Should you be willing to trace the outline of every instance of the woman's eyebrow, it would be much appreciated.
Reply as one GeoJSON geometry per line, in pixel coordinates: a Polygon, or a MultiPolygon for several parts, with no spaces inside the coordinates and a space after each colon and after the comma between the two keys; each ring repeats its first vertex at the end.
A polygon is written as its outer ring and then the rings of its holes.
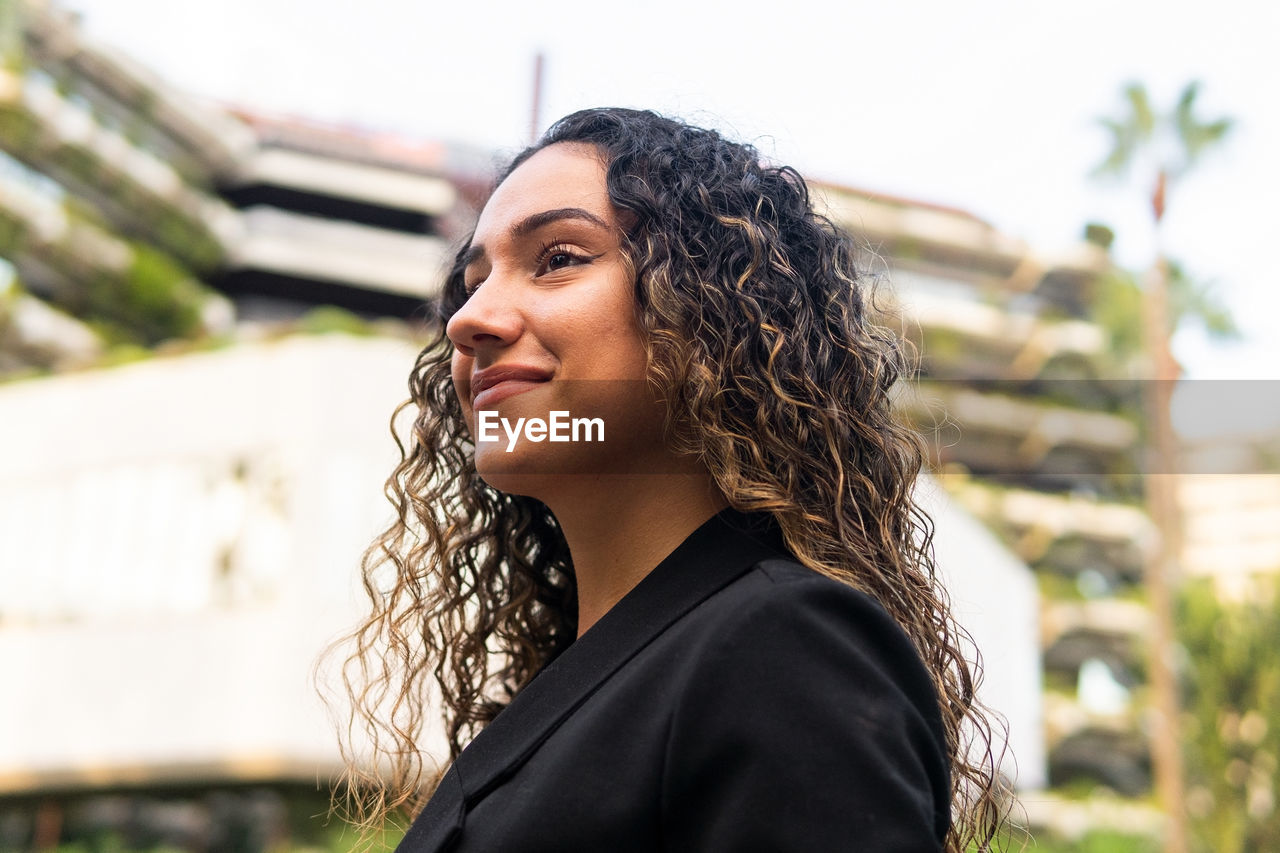
{"type": "Polygon", "coordinates": [[[533,214],[514,225],[510,230],[511,236],[516,237],[526,236],[530,233],[550,223],[567,219],[581,219],[601,228],[609,228],[608,224],[598,216],[582,208],[574,207],[569,207],[544,211],[533,214]]]}
{"type": "MultiPolygon", "coordinates": [[[[523,237],[551,223],[568,219],[576,219],[585,221],[597,227],[605,229],[611,227],[603,219],[587,210],[579,207],[568,207],[544,211],[532,214],[511,227],[508,233],[513,238],[523,237]]],[[[463,255],[463,267],[468,266],[486,255],[485,247],[481,244],[472,244],[463,255]]]]}

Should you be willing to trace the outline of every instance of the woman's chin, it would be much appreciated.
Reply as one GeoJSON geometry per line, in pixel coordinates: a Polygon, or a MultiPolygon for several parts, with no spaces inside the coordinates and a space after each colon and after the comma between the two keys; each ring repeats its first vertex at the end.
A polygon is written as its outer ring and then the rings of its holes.
{"type": "Polygon", "coordinates": [[[537,448],[518,447],[511,452],[497,447],[478,450],[476,456],[476,469],[481,478],[490,486],[502,492],[528,496],[545,500],[547,496],[564,489],[567,479],[580,476],[574,459],[563,454],[537,452],[537,448]]]}
{"type": "Polygon", "coordinates": [[[476,469],[481,478],[490,486],[505,493],[529,496],[550,504],[574,495],[591,494],[608,497],[600,491],[626,487],[639,479],[651,486],[655,478],[668,477],[682,479],[691,476],[706,476],[705,468],[692,457],[679,457],[632,447],[628,452],[609,452],[599,446],[591,449],[526,445],[507,452],[496,447],[476,452],[476,469]]]}

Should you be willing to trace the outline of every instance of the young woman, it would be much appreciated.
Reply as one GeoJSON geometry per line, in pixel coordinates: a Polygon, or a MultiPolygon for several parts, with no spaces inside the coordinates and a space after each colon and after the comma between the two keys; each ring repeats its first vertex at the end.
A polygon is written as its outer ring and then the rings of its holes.
{"type": "Polygon", "coordinates": [[[400,517],[367,554],[364,578],[374,605],[347,666],[355,723],[386,770],[378,783],[351,759],[364,817],[424,806],[401,844],[402,851],[700,851],[763,850],[957,851],[990,841],[1000,822],[1001,794],[989,750],[980,762],[967,740],[989,738],[931,556],[931,521],[912,505],[911,487],[923,461],[920,441],[892,412],[887,392],[909,366],[896,338],[873,322],[849,238],[813,210],[804,182],[794,170],[763,165],[754,148],[649,112],[596,108],[562,118],[504,173],[446,282],[440,304],[441,335],[420,354],[411,379],[412,435],[387,489],[400,517]],[[443,775],[424,773],[422,741],[437,708],[442,708],[451,761],[443,775]]]}

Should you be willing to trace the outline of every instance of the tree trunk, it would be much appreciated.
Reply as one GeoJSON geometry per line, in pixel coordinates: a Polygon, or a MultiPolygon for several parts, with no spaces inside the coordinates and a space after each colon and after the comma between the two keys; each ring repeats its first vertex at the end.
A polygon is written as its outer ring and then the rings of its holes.
{"type": "Polygon", "coordinates": [[[1178,452],[1171,420],[1171,396],[1180,370],[1170,351],[1167,299],[1168,266],[1161,252],[1151,270],[1144,298],[1144,339],[1153,377],[1146,384],[1145,398],[1150,436],[1150,452],[1146,458],[1145,485],[1149,512],[1160,536],[1145,565],[1145,581],[1154,620],[1149,653],[1150,678],[1155,716],[1152,738],[1152,753],[1156,790],[1167,819],[1164,853],[1188,853],[1187,821],[1179,728],[1179,696],[1174,657],[1175,645],[1172,590],[1177,578],[1182,537],[1180,513],[1177,503],[1178,452]]]}

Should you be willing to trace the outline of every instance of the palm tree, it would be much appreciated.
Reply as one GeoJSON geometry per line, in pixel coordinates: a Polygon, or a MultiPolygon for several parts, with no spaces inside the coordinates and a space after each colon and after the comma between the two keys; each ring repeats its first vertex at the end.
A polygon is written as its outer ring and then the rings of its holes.
{"type": "Polygon", "coordinates": [[[1154,172],[1150,199],[1157,228],[1163,220],[1166,198],[1170,185],[1184,177],[1198,165],[1205,154],[1225,140],[1234,124],[1229,117],[1203,122],[1195,115],[1200,83],[1193,80],[1185,86],[1173,111],[1165,116],[1156,113],[1144,85],[1133,81],[1124,87],[1125,110],[1120,118],[1101,118],[1100,123],[1111,135],[1111,147],[1106,157],[1093,171],[1093,177],[1128,177],[1138,166],[1154,172]]]}
{"type": "Polygon", "coordinates": [[[1156,111],[1143,84],[1131,82],[1123,90],[1125,106],[1119,118],[1102,118],[1101,122],[1111,135],[1111,149],[1093,173],[1095,177],[1125,177],[1141,167],[1150,183],[1150,202],[1156,233],[1156,255],[1144,289],[1143,338],[1154,380],[1146,382],[1146,405],[1154,454],[1146,480],[1149,510],[1160,534],[1160,545],[1146,563],[1145,579],[1153,613],[1153,634],[1150,645],[1151,684],[1157,711],[1152,740],[1156,788],[1169,821],[1165,838],[1165,853],[1186,853],[1188,847],[1183,774],[1178,729],[1178,692],[1172,664],[1174,644],[1171,584],[1176,572],[1180,547],[1180,522],[1174,478],[1177,454],[1170,413],[1172,388],[1181,371],[1169,348],[1169,265],[1160,234],[1168,198],[1175,184],[1199,164],[1205,154],[1225,139],[1234,123],[1228,118],[1202,122],[1194,110],[1200,85],[1194,81],[1185,86],[1173,111],[1163,114],[1156,111]]]}

